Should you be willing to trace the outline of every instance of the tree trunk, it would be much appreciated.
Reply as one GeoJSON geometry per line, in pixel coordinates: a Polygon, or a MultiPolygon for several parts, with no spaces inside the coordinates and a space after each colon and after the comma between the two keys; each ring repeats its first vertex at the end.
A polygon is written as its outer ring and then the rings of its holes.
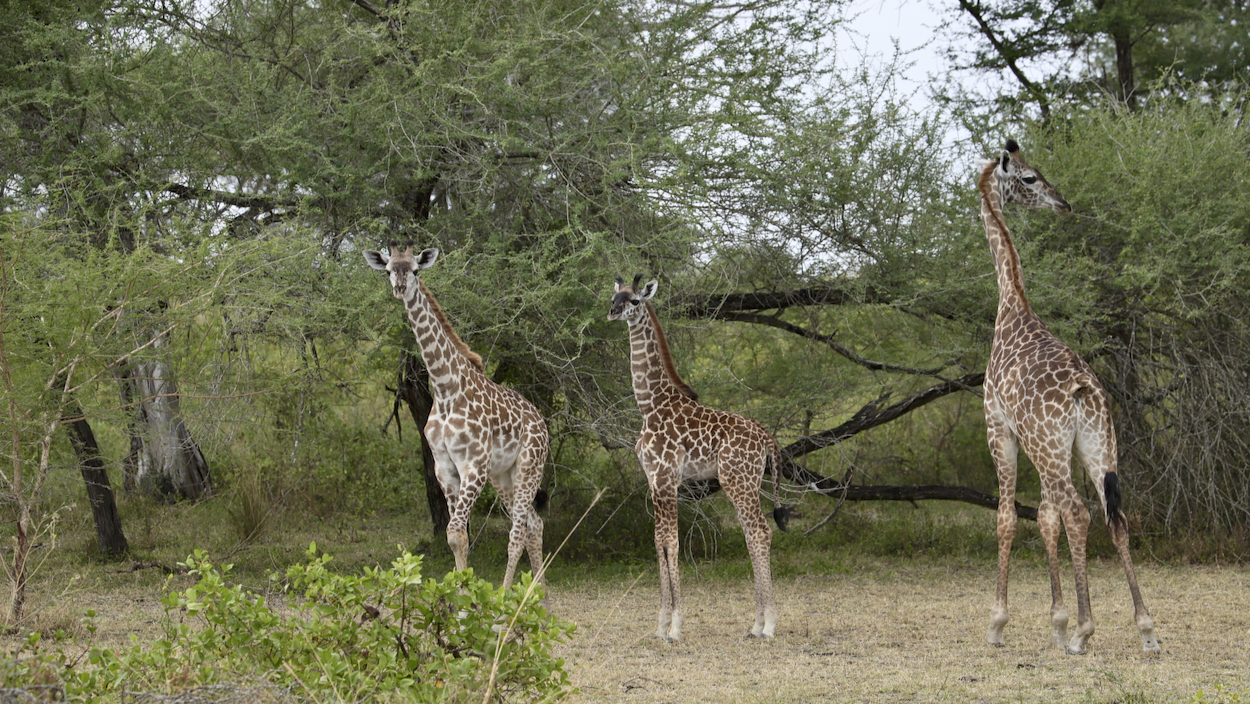
{"type": "Polygon", "coordinates": [[[12,576],[13,580],[8,623],[9,627],[16,627],[20,621],[23,615],[27,577],[26,564],[30,549],[30,542],[29,531],[31,520],[29,508],[22,500],[17,512],[14,557],[12,567],[12,576]]]}
{"type": "Polygon", "coordinates": [[[126,486],[168,498],[199,498],[211,494],[211,479],[207,462],[181,416],[177,388],[164,363],[151,361],[133,364],[124,371],[120,381],[124,386],[121,395],[135,405],[134,421],[129,427],[132,451],[126,462],[126,486]]]}
{"type": "Polygon", "coordinates": [[[128,543],[124,535],[112,488],[92,428],[74,403],[66,412],[77,419],[66,423],[66,428],[78,459],[95,522],[99,549],[103,556],[118,557],[128,552],[128,543]]]}
{"type": "Polygon", "coordinates": [[[1113,33],[1113,39],[1115,47],[1118,85],[1121,99],[1130,110],[1136,110],[1136,94],[1132,51],[1133,45],[1130,37],[1126,31],[1118,31],[1113,33]]]}
{"type": "Polygon", "coordinates": [[[402,354],[398,376],[397,395],[403,398],[416,422],[421,442],[421,452],[427,502],[430,510],[433,532],[436,537],[445,533],[450,519],[450,511],[436,474],[434,458],[424,432],[434,401],[429,389],[429,378],[420,356],[405,350],[402,354]]]}

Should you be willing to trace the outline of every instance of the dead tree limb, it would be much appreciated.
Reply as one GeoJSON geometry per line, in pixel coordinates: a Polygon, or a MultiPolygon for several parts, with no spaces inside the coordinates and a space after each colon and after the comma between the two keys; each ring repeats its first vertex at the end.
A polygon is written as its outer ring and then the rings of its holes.
{"type": "Polygon", "coordinates": [[[984,372],[977,372],[944,382],[928,388],[884,409],[878,410],[879,405],[888,398],[888,393],[865,405],[847,421],[834,428],[801,438],[782,449],[783,461],[802,456],[838,443],[858,433],[891,421],[948,394],[963,390],[970,391],[984,382],[984,372]]]}

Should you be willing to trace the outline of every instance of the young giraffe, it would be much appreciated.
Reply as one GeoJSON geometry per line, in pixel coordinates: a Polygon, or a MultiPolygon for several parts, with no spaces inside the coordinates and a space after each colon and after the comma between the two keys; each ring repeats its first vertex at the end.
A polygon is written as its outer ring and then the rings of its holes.
{"type": "Polygon", "coordinates": [[[1145,652],[1161,651],[1137,583],[1129,552],[1127,525],[1119,507],[1116,440],[1105,393],[1089,365],[1048,331],[1026,300],[1018,255],[1003,220],[1002,205],[1007,202],[1069,214],[1072,207],[1042,175],[1024,161],[1014,140],[1009,140],[1000,158],[985,165],[980,175],[981,215],[995,264],[1000,300],[984,389],[988,444],[997,470],[1000,492],[997,522],[999,545],[999,574],[987,641],[994,646],[1004,646],[1002,631],[1008,619],[1007,592],[1010,553],[1016,527],[1015,497],[1018,449],[1022,446],[1039,471],[1042,490],[1037,522],[1047,550],[1052,594],[1051,617],[1054,643],[1071,654],[1082,654],[1094,629],[1089,600],[1086,551],[1090,514],[1073,485],[1070,463],[1073,449],[1091,478],[1103,507],[1111,536],[1123,564],[1135,608],[1135,618],[1145,652]],[[1066,636],[1068,615],[1063,603],[1058,561],[1058,541],[1062,521],[1068,535],[1076,583],[1078,618],[1076,630],[1069,641],[1066,636]]]}
{"type": "Polygon", "coordinates": [[[451,511],[446,538],[453,552],[457,571],[467,567],[469,513],[488,479],[495,488],[511,520],[504,588],[510,587],[523,549],[527,551],[535,577],[542,579],[542,521],[534,507],[549,444],[547,426],[535,406],[517,392],[496,384],[484,375],[482,359],[459,338],[416,272],[434,264],[440,250],[428,248],[414,257],[410,241],[402,251],[392,241],[388,255],[371,249],[363,253],[370,267],[389,273],[395,297],[403,301],[429,375],[434,403],[424,430],[435,459],[437,476],[451,511]]]}
{"type": "MultiPolygon", "coordinates": [[[[639,289],[640,275],[628,286],[619,276],[608,316],[610,320],[626,320],[630,330],[632,383],[644,424],[635,450],[648,481],[655,510],[655,538],[660,576],[661,600],[656,637],[679,641],[683,620],[680,601],[677,488],[684,481],[716,478],[737,511],[753,564],[757,617],[748,637],[773,638],[777,619],[769,561],[771,530],[760,508],[759,493],[763,474],[771,461],[775,480],[780,466],[779,449],[775,441],[758,422],[701,405],[694,391],[677,375],[663,331],[649,302],[659,286],[654,279],[639,289]]],[[[785,509],[774,509],[774,520],[784,529],[785,509]]]]}

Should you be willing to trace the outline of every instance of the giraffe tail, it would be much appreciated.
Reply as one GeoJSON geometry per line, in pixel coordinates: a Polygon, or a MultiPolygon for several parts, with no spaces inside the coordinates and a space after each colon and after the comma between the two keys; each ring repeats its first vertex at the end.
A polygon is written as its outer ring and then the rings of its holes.
{"type": "Polygon", "coordinates": [[[775,439],[769,435],[769,451],[765,460],[765,471],[771,471],[774,481],[774,506],[772,514],[774,521],[780,530],[788,533],[788,522],[791,518],[800,516],[792,506],[786,506],[780,503],[780,482],[781,468],[780,451],[775,439]]]}
{"type": "Polygon", "coordinates": [[[1117,528],[1122,529],[1125,523],[1125,518],[1120,509],[1122,498],[1119,488],[1118,472],[1108,472],[1104,477],[1104,492],[1107,523],[1113,530],[1117,528]]]}

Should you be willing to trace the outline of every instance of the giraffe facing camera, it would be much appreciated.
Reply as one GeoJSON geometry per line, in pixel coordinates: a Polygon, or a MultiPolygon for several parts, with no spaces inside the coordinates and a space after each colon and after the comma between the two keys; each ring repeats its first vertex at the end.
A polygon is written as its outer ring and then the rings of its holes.
{"type": "MultiPolygon", "coordinates": [[[[780,452],[775,439],[756,421],[701,405],[695,392],[677,373],[662,329],[650,302],[659,287],[656,279],[641,285],[641,273],[628,285],[618,276],[608,315],[609,320],[624,320],[629,326],[632,382],[636,401],[643,416],[643,426],[635,450],[651,491],[655,515],[655,538],[660,579],[661,597],[656,636],[673,642],[680,639],[683,621],[680,597],[677,489],[682,482],[717,479],[736,510],[745,535],[755,580],[756,616],[748,637],[773,638],[777,621],[770,564],[771,530],[760,507],[759,493],[764,472],[772,471],[776,491],[780,470],[780,452]]],[[[783,529],[787,509],[778,505],[773,517],[783,529]]]]}
{"type": "Polygon", "coordinates": [[[434,402],[424,432],[435,460],[437,477],[451,512],[446,538],[454,556],[457,571],[467,569],[468,523],[471,510],[487,480],[493,485],[511,521],[504,589],[510,586],[522,552],[528,552],[532,572],[541,581],[544,567],[542,553],[543,523],[534,506],[550,444],[546,423],[534,405],[513,389],[504,387],[485,377],[483,360],[458,337],[437,302],[417,276],[419,271],[435,264],[440,250],[431,247],[414,254],[411,240],[402,247],[391,241],[388,254],[370,249],[363,253],[368,265],[388,274],[395,297],[403,301],[429,377],[434,402]]]}

